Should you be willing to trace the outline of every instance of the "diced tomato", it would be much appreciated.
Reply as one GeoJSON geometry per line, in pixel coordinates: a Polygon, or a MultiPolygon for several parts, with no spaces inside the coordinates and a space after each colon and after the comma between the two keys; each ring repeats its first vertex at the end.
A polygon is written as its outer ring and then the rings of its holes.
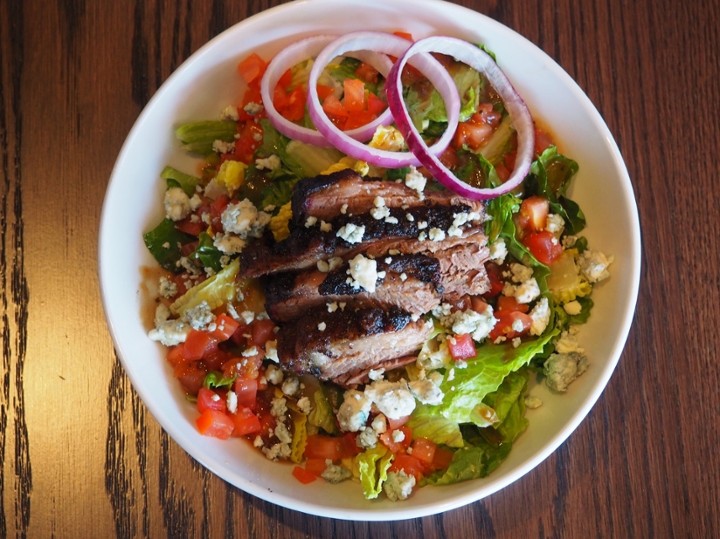
{"type": "Polygon", "coordinates": [[[183,344],[183,356],[186,361],[193,361],[202,359],[206,352],[210,350],[216,343],[209,333],[203,331],[191,329],[187,336],[186,340],[183,344]]]}
{"type": "Polygon", "coordinates": [[[205,387],[201,387],[198,392],[197,397],[197,410],[201,413],[208,409],[226,412],[227,411],[226,398],[217,392],[211,389],[205,387]]]}
{"type": "Polygon", "coordinates": [[[305,462],[305,470],[310,473],[319,476],[324,472],[327,466],[325,460],[321,458],[308,458],[305,462]]]}
{"type": "Polygon", "coordinates": [[[206,226],[201,220],[193,221],[189,218],[187,218],[182,220],[175,223],[175,228],[180,231],[197,237],[205,230],[206,226]]]}
{"type": "Polygon", "coordinates": [[[415,476],[416,482],[421,481],[423,474],[423,464],[416,457],[404,453],[400,453],[395,456],[388,471],[397,472],[401,470],[405,472],[406,474],[415,476]]]}
{"type": "Polygon", "coordinates": [[[304,454],[306,458],[310,458],[329,459],[335,461],[342,458],[341,438],[318,434],[308,436],[304,454]]]}
{"type": "Polygon", "coordinates": [[[376,95],[372,93],[367,93],[367,111],[373,115],[373,118],[377,116],[384,111],[387,105],[381,98],[376,95]]]}
{"type": "Polygon", "coordinates": [[[358,447],[357,442],[357,435],[354,433],[345,433],[340,439],[340,451],[341,453],[340,458],[352,458],[363,451],[358,447]]]}
{"type": "Polygon", "coordinates": [[[498,320],[489,335],[490,339],[494,340],[503,335],[506,339],[512,339],[526,333],[532,324],[532,320],[529,315],[516,311],[494,313],[498,320]]]}
{"type": "Polygon", "coordinates": [[[551,136],[547,132],[536,126],[535,127],[534,149],[536,157],[540,155],[550,146],[554,144],[551,136]]]}
{"type": "Polygon", "coordinates": [[[348,113],[355,113],[365,110],[365,83],[361,80],[348,78],[343,81],[343,91],[344,93],[342,102],[348,113]]]}
{"type": "Polygon", "coordinates": [[[299,121],[303,118],[305,113],[306,93],[302,87],[299,86],[289,92],[278,88],[274,94],[273,103],[280,114],[287,119],[295,122],[299,121]]]}
{"type": "Polygon", "coordinates": [[[432,465],[437,446],[435,443],[425,438],[420,437],[415,439],[412,444],[412,456],[416,458],[423,463],[427,470],[432,465]]]}
{"type": "Polygon", "coordinates": [[[334,94],[329,94],[323,101],[322,106],[324,111],[328,116],[338,127],[343,128],[346,118],[347,120],[348,113],[343,104],[334,94]]]}
{"type": "Polygon", "coordinates": [[[432,462],[431,467],[432,470],[443,470],[447,469],[451,462],[454,455],[454,452],[444,447],[438,446],[435,451],[432,462]]]}
{"type": "Polygon", "coordinates": [[[216,327],[210,334],[213,338],[219,342],[227,341],[235,332],[240,327],[240,323],[225,313],[222,313],[217,316],[215,321],[216,327]]]}
{"type": "Polygon", "coordinates": [[[253,378],[236,378],[233,388],[237,396],[238,405],[253,409],[255,408],[257,395],[258,385],[257,379],[253,378]]]}
{"type": "Polygon", "coordinates": [[[179,380],[180,384],[188,395],[196,395],[203,384],[207,372],[198,366],[195,362],[187,363],[183,363],[175,367],[174,372],[175,377],[179,380]]]}
{"type": "Polygon", "coordinates": [[[241,347],[245,347],[251,334],[250,326],[241,322],[231,337],[232,342],[236,344],[241,347]]]}
{"type": "Polygon", "coordinates": [[[243,79],[248,85],[260,79],[264,73],[267,67],[267,63],[256,53],[252,53],[239,62],[237,68],[239,73],[243,79]]]}
{"type": "Polygon", "coordinates": [[[558,241],[550,231],[540,231],[538,232],[532,232],[523,237],[522,241],[536,259],[543,264],[550,265],[563,253],[562,247],[558,241]]]}
{"type": "Polygon", "coordinates": [[[404,425],[395,430],[388,430],[380,435],[380,440],[392,453],[396,454],[405,452],[412,442],[412,431],[408,426],[404,425]],[[394,434],[396,432],[402,432],[404,437],[400,441],[395,441],[394,434]]]}
{"type": "Polygon", "coordinates": [[[314,481],[318,478],[318,475],[314,474],[299,466],[295,466],[292,471],[292,475],[299,481],[303,484],[308,484],[314,481]]]}
{"type": "Polygon", "coordinates": [[[257,379],[264,355],[265,354],[259,352],[256,354],[251,356],[233,357],[230,358],[223,364],[222,369],[223,374],[228,377],[236,377],[242,379],[257,379]]]}
{"type": "Polygon", "coordinates": [[[346,120],[342,128],[347,131],[348,130],[363,126],[375,119],[376,115],[366,110],[357,112],[351,113],[346,120]]]}
{"type": "Polygon", "coordinates": [[[218,342],[214,339],[214,346],[208,349],[205,353],[202,359],[201,364],[205,366],[208,371],[212,370],[219,371],[223,370],[224,364],[234,355],[226,350],[222,349],[218,346],[218,342]]]}
{"type": "Polygon", "coordinates": [[[361,62],[355,71],[355,73],[359,79],[365,82],[371,83],[375,83],[378,79],[379,73],[376,69],[367,63],[361,62]]]}
{"type": "Polygon", "coordinates": [[[520,207],[516,220],[517,224],[522,230],[525,233],[532,231],[541,231],[545,229],[549,212],[549,202],[547,198],[535,195],[524,199],[520,207]]]}
{"type": "Polygon", "coordinates": [[[224,194],[220,195],[209,203],[208,211],[210,215],[211,223],[214,230],[218,231],[222,230],[221,217],[223,213],[229,204],[230,200],[228,196],[224,194]]]}
{"type": "Polygon", "coordinates": [[[261,432],[262,426],[259,417],[252,412],[248,407],[239,406],[235,414],[231,414],[230,418],[233,423],[234,427],[232,432],[233,436],[238,437],[261,432]]]}
{"type": "Polygon", "coordinates": [[[497,305],[495,313],[503,312],[507,312],[518,311],[523,313],[527,313],[529,309],[529,305],[519,303],[515,297],[509,296],[500,296],[497,300],[497,305]]]}
{"type": "Polygon", "coordinates": [[[498,296],[502,292],[504,285],[502,278],[502,272],[500,266],[496,263],[491,261],[485,263],[485,268],[489,279],[490,289],[486,292],[485,296],[490,298],[498,296]]]}
{"type": "Polygon", "coordinates": [[[246,164],[250,164],[254,158],[254,153],[261,144],[263,136],[263,131],[261,126],[257,123],[253,121],[247,121],[238,123],[238,132],[235,144],[235,148],[230,157],[246,164]]]}
{"type": "Polygon", "coordinates": [[[173,367],[177,367],[185,362],[184,355],[183,346],[182,344],[174,346],[170,348],[166,356],[168,361],[173,367]]]}
{"type": "Polygon", "coordinates": [[[476,352],[475,344],[470,334],[461,334],[459,335],[455,335],[448,339],[448,346],[451,357],[456,361],[464,360],[475,356],[476,352]]]}
{"type": "Polygon", "coordinates": [[[321,103],[330,95],[334,94],[334,88],[328,85],[318,84],[316,87],[319,99],[321,103]]]}
{"type": "Polygon", "coordinates": [[[216,437],[222,439],[228,439],[233,432],[234,428],[234,421],[225,413],[217,410],[207,409],[196,419],[196,425],[199,432],[206,436],[216,437]]]}
{"type": "Polygon", "coordinates": [[[250,326],[251,332],[251,341],[257,346],[264,347],[267,341],[272,339],[274,335],[275,325],[270,319],[255,319],[250,326]]]}
{"type": "Polygon", "coordinates": [[[483,145],[493,132],[499,123],[501,118],[500,114],[494,111],[492,105],[488,103],[484,103],[479,106],[478,111],[466,121],[459,123],[454,138],[454,145],[457,149],[465,146],[473,150],[477,150],[483,145]]]}

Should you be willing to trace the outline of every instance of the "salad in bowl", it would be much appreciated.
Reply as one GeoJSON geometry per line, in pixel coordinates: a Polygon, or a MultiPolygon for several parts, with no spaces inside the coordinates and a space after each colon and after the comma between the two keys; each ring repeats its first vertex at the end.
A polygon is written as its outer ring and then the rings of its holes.
{"type": "MultiPolygon", "coordinates": [[[[203,106],[191,113],[166,112],[165,129],[171,149],[155,172],[153,195],[143,202],[154,216],[135,236],[144,246],[138,302],[153,311],[139,323],[147,349],[161,350],[151,367],[172,399],[174,437],[212,470],[238,459],[246,477],[237,485],[262,496],[263,476],[285,493],[279,502],[305,511],[302,492],[332,489],[355,492],[359,503],[388,503],[387,514],[398,516],[394,507],[420,503],[419,514],[428,514],[426,491],[450,489],[445,506],[473,498],[473,482],[489,480],[517,457],[526,467],[533,458],[523,440],[532,436],[533,422],[555,423],[554,407],[591,406],[616,362],[594,356],[593,338],[586,346],[583,328],[595,322],[597,293],[615,281],[623,252],[598,247],[586,228],[595,215],[575,197],[584,164],[550,120],[535,114],[536,106],[515,83],[493,41],[409,24],[374,30],[353,27],[340,34],[331,28],[284,38],[281,45],[248,47],[213,68],[222,84],[211,100],[212,86],[203,87],[203,106]]],[[[169,400],[152,411],[163,421],[169,400]]]]}

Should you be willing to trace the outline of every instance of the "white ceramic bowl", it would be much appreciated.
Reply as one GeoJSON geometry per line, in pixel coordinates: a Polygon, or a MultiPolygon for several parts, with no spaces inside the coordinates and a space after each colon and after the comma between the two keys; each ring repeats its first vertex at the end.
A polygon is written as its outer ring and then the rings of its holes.
{"type": "Polygon", "coordinates": [[[99,268],[104,308],[117,351],[137,393],[163,428],[190,455],[220,477],[248,493],[289,508],[321,516],[368,521],[403,519],[438,513],[476,501],[508,485],[539,464],[567,438],[586,415],[606,385],[619,358],[629,330],[637,296],[640,268],[640,232],[632,187],[620,153],[604,121],[581,89],[553,60],[527,40],[501,24],[466,8],[435,0],[298,0],[248,18],[215,38],[189,58],[161,87],[136,121],[120,153],[109,184],[102,213],[99,244],[99,268]],[[530,427],[516,443],[507,460],[489,477],[448,486],[421,488],[407,501],[395,503],[382,499],[367,502],[355,482],[333,485],[320,481],[303,486],[291,476],[290,466],[271,462],[241,440],[221,441],[199,435],[194,426],[195,410],[186,402],[164,359],[162,348],[148,339],[141,317],[142,300],[140,267],[154,265],[141,236],[160,219],[163,187],[158,175],[166,164],[191,171],[194,163],[178,147],[171,128],[182,121],[217,117],[226,104],[233,102],[240,93],[235,67],[239,59],[253,50],[267,58],[298,37],[321,33],[342,33],[359,29],[408,30],[417,38],[432,34],[456,36],[474,42],[483,42],[498,55],[499,62],[536,116],[546,121],[555,135],[563,152],[581,164],[572,193],[589,218],[586,233],[592,247],[615,256],[611,277],[594,292],[595,307],[589,323],[581,329],[581,340],[592,366],[564,395],[554,395],[540,386],[534,390],[545,405],[529,412],[530,427]]]}

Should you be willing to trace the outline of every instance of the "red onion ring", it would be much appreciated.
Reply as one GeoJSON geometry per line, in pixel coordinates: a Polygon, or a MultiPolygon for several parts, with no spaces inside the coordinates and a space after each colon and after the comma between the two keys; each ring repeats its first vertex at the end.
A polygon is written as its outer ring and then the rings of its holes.
{"type": "MultiPolygon", "coordinates": [[[[401,57],[412,43],[398,36],[382,32],[354,32],[341,37],[333,41],[319,53],[311,70],[308,85],[308,109],[310,117],[317,129],[331,145],[353,158],[365,161],[373,165],[386,168],[396,168],[423,163],[413,152],[396,152],[372,148],[359,142],[333,124],[322,109],[316,86],[318,79],[325,68],[335,57],[355,51],[371,51],[401,57]]],[[[427,152],[439,154],[447,148],[455,132],[459,118],[460,100],[455,83],[445,68],[429,54],[423,54],[418,52],[418,56],[410,63],[423,73],[439,92],[445,101],[448,119],[448,126],[444,133],[432,147],[425,146],[427,152]]]]}
{"type": "MultiPolygon", "coordinates": [[[[276,129],[284,135],[302,142],[325,147],[332,145],[320,132],[297,124],[283,117],[276,109],[273,102],[273,92],[282,75],[290,68],[305,60],[313,58],[329,44],[335,40],[338,36],[326,35],[320,35],[303,39],[285,48],[274,57],[268,65],[262,79],[260,88],[262,100],[269,120],[276,129]]],[[[379,125],[386,125],[392,123],[392,117],[389,107],[373,121],[352,130],[347,131],[347,136],[360,140],[367,140],[371,138],[379,125]]],[[[363,53],[351,55],[369,64],[380,72],[383,76],[387,76],[392,66],[392,61],[384,55],[363,53]]]]}
{"type": "Polygon", "coordinates": [[[388,78],[386,89],[388,104],[392,112],[397,127],[403,135],[409,148],[434,177],[448,188],[463,196],[478,200],[490,199],[509,192],[522,182],[528,172],[532,162],[534,147],[534,127],[532,118],[524,102],[514,89],[505,75],[489,55],[474,45],[456,38],[433,36],[415,42],[394,65],[388,78]],[[477,70],[485,76],[503,101],[517,133],[518,145],[515,168],[508,180],[501,185],[494,188],[477,188],[467,184],[455,176],[433,153],[425,143],[412,122],[402,96],[402,86],[401,75],[404,67],[414,55],[435,52],[451,56],[477,70]]]}

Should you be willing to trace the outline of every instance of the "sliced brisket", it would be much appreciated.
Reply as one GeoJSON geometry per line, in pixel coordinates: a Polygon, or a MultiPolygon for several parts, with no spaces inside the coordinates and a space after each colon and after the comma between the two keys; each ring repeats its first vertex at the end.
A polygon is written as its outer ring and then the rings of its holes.
{"type": "Polygon", "coordinates": [[[401,182],[382,180],[374,178],[364,178],[351,169],[346,169],[335,173],[302,180],[294,188],[292,202],[294,224],[301,227],[310,216],[329,222],[342,214],[355,215],[367,213],[374,207],[376,198],[381,197],[388,208],[408,208],[425,205],[442,205],[447,206],[461,204],[468,205],[473,211],[482,212],[483,208],[481,203],[467,199],[447,190],[428,190],[421,194],[401,182]]]}
{"type": "Polygon", "coordinates": [[[432,333],[432,324],[421,319],[414,321],[409,313],[394,307],[388,309],[372,308],[348,308],[329,314],[324,306],[308,312],[303,317],[283,326],[278,335],[277,348],[280,361],[287,368],[295,372],[313,374],[324,380],[331,380],[350,373],[356,373],[397,358],[415,354],[432,333]]]}

